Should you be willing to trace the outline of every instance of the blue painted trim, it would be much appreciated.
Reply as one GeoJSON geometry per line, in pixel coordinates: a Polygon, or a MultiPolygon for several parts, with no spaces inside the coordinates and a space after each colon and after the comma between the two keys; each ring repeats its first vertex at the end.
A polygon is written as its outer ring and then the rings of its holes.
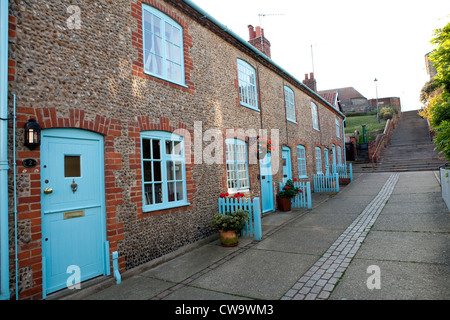
{"type": "MultiPolygon", "coordinates": [[[[247,190],[249,190],[250,186],[249,170],[248,157],[247,143],[246,142],[236,138],[227,138],[225,141],[225,145],[232,145],[234,149],[234,153],[236,156],[237,152],[237,146],[239,145],[244,146],[246,152],[245,159],[246,168],[247,174],[247,186],[245,186],[241,188],[228,188],[228,173],[227,176],[227,190],[232,193],[247,190]]],[[[243,162],[237,162],[237,157],[233,160],[227,160],[226,158],[226,164],[230,163],[235,165],[237,169],[238,164],[243,164],[243,162]]],[[[236,170],[236,178],[237,176],[238,177],[238,173],[236,170]]],[[[239,185],[239,179],[237,178],[237,182],[239,185]]]]}
{"type": "Polygon", "coordinates": [[[149,212],[187,206],[191,205],[187,200],[186,173],[185,145],[183,137],[174,133],[163,131],[144,131],[140,133],[141,145],[141,159],[142,181],[142,190],[143,212],[149,212]],[[144,169],[144,162],[142,148],[144,139],[155,139],[161,141],[161,170],[163,199],[163,203],[149,205],[145,205],[145,192],[144,169]],[[183,188],[183,200],[171,202],[168,201],[167,172],[166,161],[177,161],[182,162],[183,188]],[[165,148],[165,141],[178,141],[182,143],[181,156],[170,155],[166,155],[165,148]]]}
{"type": "MultiPolygon", "coordinates": [[[[255,80],[254,91],[253,93],[255,97],[255,100],[256,106],[254,106],[248,103],[241,101],[241,94],[239,91],[239,95],[240,105],[241,105],[256,111],[260,111],[258,107],[259,105],[258,86],[256,74],[256,69],[244,60],[238,58],[237,60],[238,84],[239,88],[240,86],[239,82],[240,82],[239,76],[240,72],[239,69],[239,65],[244,68],[248,70],[253,72],[254,80],[255,80]]],[[[248,100],[250,97],[246,95],[245,96],[248,100]]]]}
{"type": "Polygon", "coordinates": [[[112,253],[113,262],[114,276],[116,280],[116,284],[120,284],[121,282],[121,277],[118,266],[118,252],[116,251],[112,253]]]}
{"type": "MultiPolygon", "coordinates": [[[[0,300],[6,300],[10,299],[9,278],[9,232],[8,209],[8,172],[9,168],[8,161],[8,121],[4,120],[0,120],[0,188],[3,192],[0,192],[0,300]]],[[[1,0],[0,7],[0,85],[0,118],[4,119],[8,119],[8,28],[9,24],[8,20],[9,12],[8,0],[1,0]]]]}
{"type": "Polygon", "coordinates": [[[184,45],[183,41],[184,29],[173,19],[157,9],[147,4],[142,4],[142,36],[143,46],[142,50],[143,56],[143,73],[163,80],[188,88],[185,84],[185,76],[184,53],[184,45]],[[147,72],[145,67],[146,63],[145,58],[145,48],[146,42],[144,34],[145,34],[145,13],[146,11],[157,17],[161,19],[161,46],[162,68],[163,74],[161,75],[150,72],[147,72]],[[165,28],[165,24],[166,22],[180,31],[180,39],[181,78],[181,82],[174,81],[167,76],[167,65],[166,67],[167,59],[166,49],[165,28]]]}

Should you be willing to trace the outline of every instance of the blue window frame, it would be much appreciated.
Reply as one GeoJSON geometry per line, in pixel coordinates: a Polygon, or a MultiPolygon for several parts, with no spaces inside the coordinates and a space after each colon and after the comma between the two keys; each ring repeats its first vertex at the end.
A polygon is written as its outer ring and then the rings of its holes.
{"type": "Polygon", "coordinates": [[[295,123],[296,123],[296,118],[295,101],[295,97],[294,93],[289,87],[285,86],[284,87],[285,100],[286,112],[286,116],[287,120],[291,121],[295,123]]]}
{"type": "Polygon", "coordinates": [[[188,205],[186,191],[186,177],[185,166],[184,143],[183,137],[172,133],[159,131],[146,131],[141,133],[142,166],[143,186],[143,209],[145,212],[188,205]]]}
{"type": "Polygon", "coordinates": [[[311,109],[312,115],[313,127],[315,130],[319,130],[319,122],[318,113],[318,109],[317,105],[313,102],[311,102],[311,109]]]}
{"type": "Polygon", "coordinates": [[[336,117],[336,130],[337,138],[340,138],[340,122],[338,117],[336,117]]]}
{"type": "Polygon", "coordinates": [[[165,14],[148,5],[143,4],[142,16],[143,26],[143,39],[144,73],[184,86],[185,82],[184,67],[183,44],[183,30],[181,26],[165,14]]]}
{"type": "Polygon", "coordinates": [[[239,90],[240,104],[246,107],[259,111],[258,104],[257,88],[256,73],[255,69],[250,65],[246,62],[239,59],[237,60],[238,74],[239,90]]]}
{"type": "Polygon", "coordinates": [[[249,189],[248,157],[247,154],[247,145],[244,141],[237,139],[226,139],[225,143],[226,147],[226,158],[227,180],[227,184],[228,190],[232,192],[247,189],[249,189]]]}
{"type": "Polygon", "coordinates": [[[338,165],[342,165],[342,153],[341,146],[338,146],[337,149],[337,156],[338,160],[336,161],[338,161],[338,165]]]}
{"type": "Polygon", "coordinates": [[[307,171],[307,164],[305,147],[302,145],[298,145],[297,148],[297,161],[299,178],[308,178],[307,171]]]}

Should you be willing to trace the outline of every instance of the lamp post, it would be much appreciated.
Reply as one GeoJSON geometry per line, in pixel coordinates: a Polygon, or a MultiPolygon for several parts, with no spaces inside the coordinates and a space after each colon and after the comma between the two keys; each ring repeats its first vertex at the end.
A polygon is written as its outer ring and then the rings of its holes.
{"type": "Polygon", "coordinates": [[[374,83],[375,83],[376,93],[376,98],[377,114],[377,119],[378,123],[380,123],[379,112],[379,106],[378,97],[377,82],[378,82],[377,78],[375,78],[374,83]]]}

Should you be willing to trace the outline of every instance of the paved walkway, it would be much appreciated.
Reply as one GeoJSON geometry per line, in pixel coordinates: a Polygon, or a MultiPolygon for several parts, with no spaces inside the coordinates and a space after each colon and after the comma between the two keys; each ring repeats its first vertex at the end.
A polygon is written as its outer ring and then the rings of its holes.
{"type": "Polygon", "coordinates": [[[313,210],[294,210],[288,213],[277,212],[263,218],[263,239],[259,242],[241,237],[239,246],[234,248],[222,248],[217,240],[206,244],[159,265],[146,268],[142,267],[123,273],[121,285],[113,285],[113,279],[77,291],[65,299],[176,300],[251,300],[255,299],[272,300],[325,299],[334,300],[349,299],[450,299],[450,214],[440,195],[440,186],[432,171],[397,173],[364,173],[356,175],[355,181],[334,195],[313,194],[313,210]],[[367,285],[368,278],[373,274],[367,272],[371,266],[376,266],[381,274],[380,288],[370,289],[367,285]]]}

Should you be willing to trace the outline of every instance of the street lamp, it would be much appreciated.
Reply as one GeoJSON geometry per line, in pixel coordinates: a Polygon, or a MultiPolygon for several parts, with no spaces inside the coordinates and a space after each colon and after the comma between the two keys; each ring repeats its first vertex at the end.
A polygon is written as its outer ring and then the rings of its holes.
{"type": "Polygon", "coordinates": [[[377,82],[378,81],[377,78],[375,78],[374,83],[375,83],[376,93],[376,98],[377,114],[377,119],[378,123],[380,123],[379,112],[379,106],[378,97],[377,82]]]}

